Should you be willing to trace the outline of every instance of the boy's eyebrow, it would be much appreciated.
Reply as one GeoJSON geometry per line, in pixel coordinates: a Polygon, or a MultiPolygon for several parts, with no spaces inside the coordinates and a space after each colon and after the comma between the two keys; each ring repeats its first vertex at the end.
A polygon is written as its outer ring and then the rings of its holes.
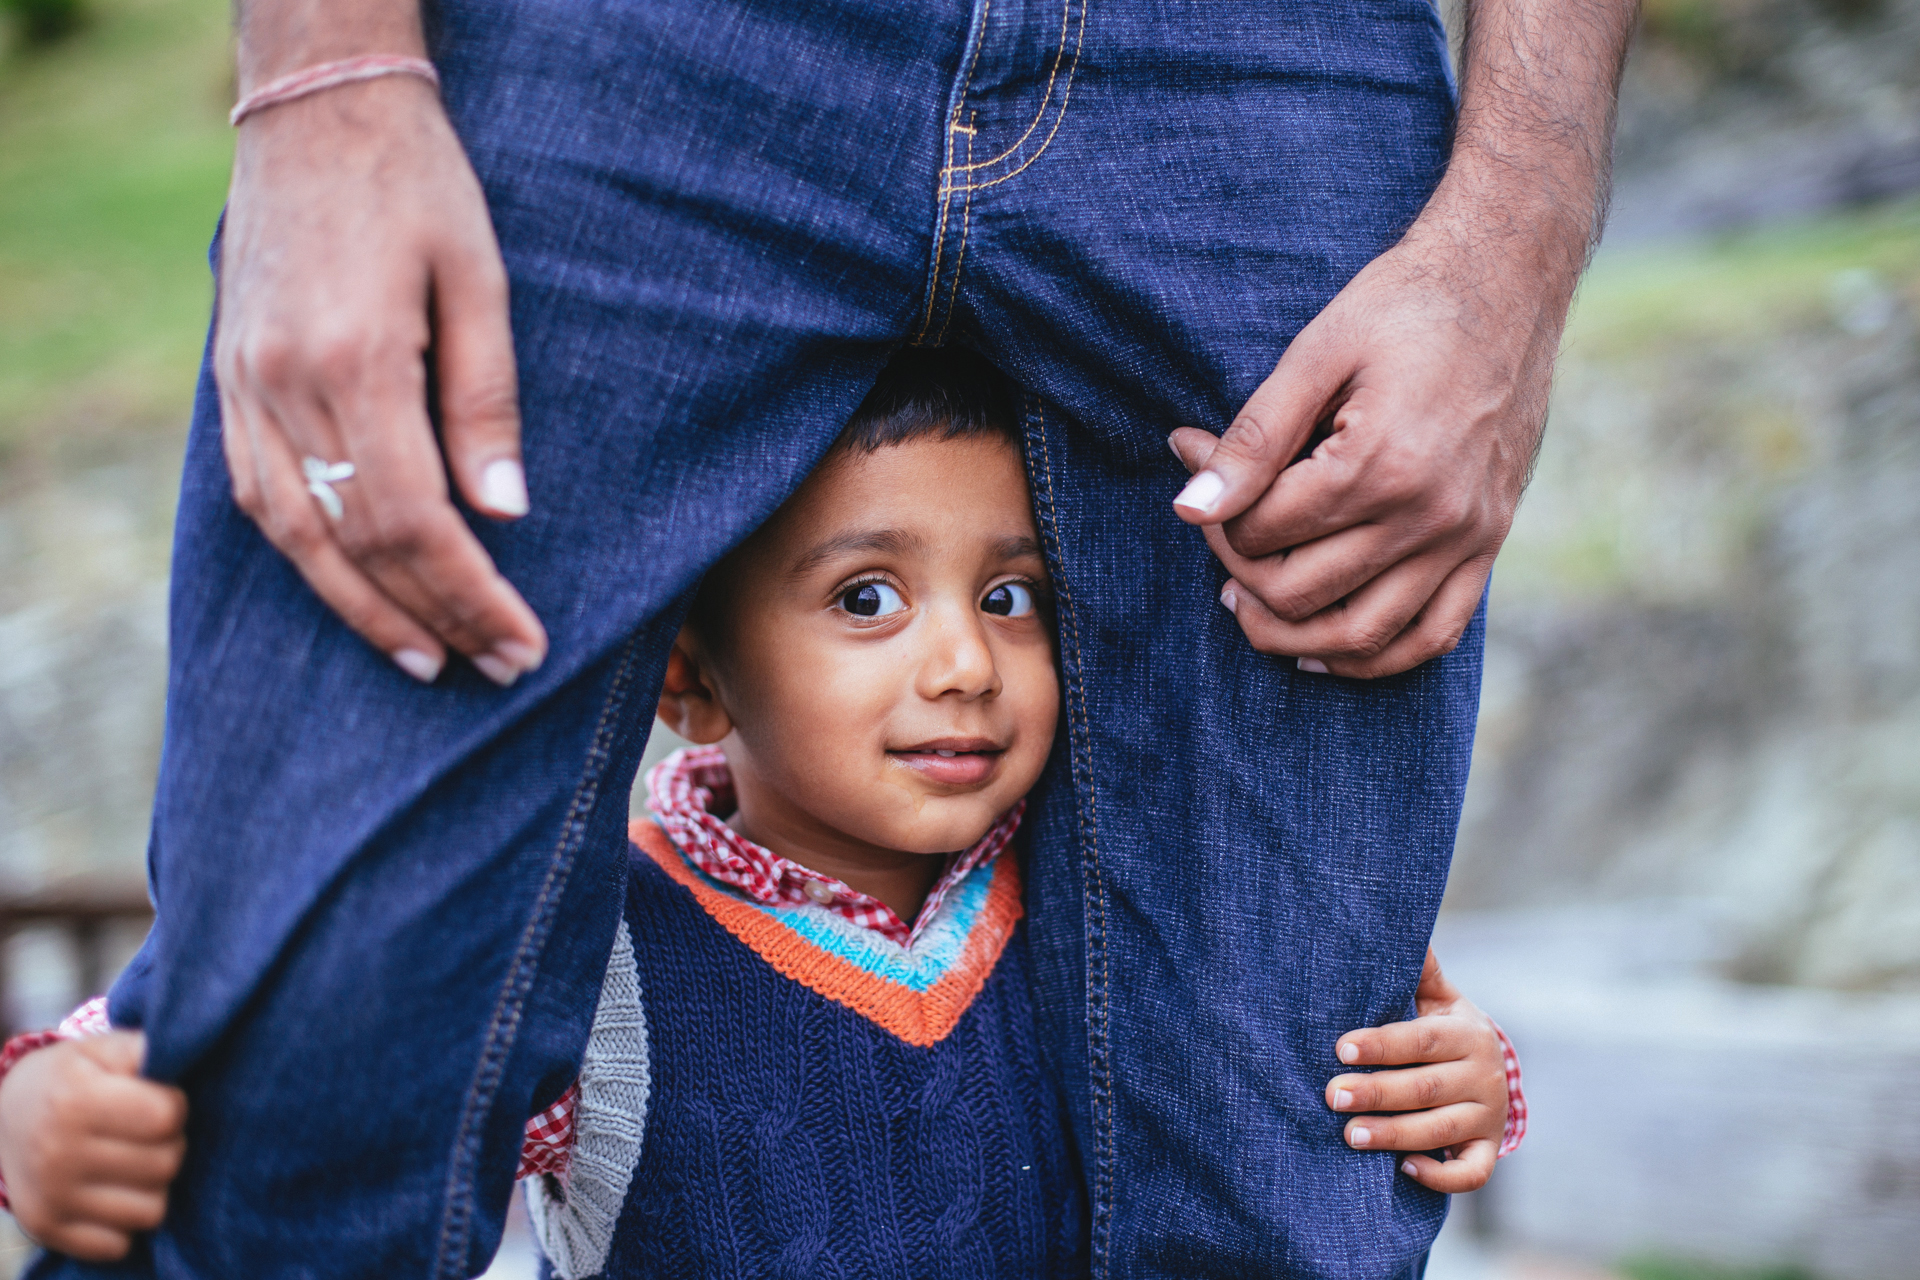
{"type": "MultiPolygon", "coordinates": [[[[822,565],[842,556],[859,552],[873,552],[896,555],[926,550],[926,542],[918,535],[894,529],[856,531],[828,539],[809,549],[787,571],[790,577],[803,577],[822,565]]],[[[1018,535],[1001,539],[994,544],[994,552],[999,559],[1044,558],[1038,541],[1030,536],[1018,535]]]]}
{"type": "Polygon", "coordinates": [[[1001,559],[1011,559],[1031,557],[1044,559],[1040,544],[1032,537],[1022,535],[1003,539],[997,543],[995,549],[997,557],[1001,559]]]}
{"type": "Polygon", "coordinates": [[[894,529],[859,530],[830,538],[812,547],[788,569],[789,576],[801,577],[829,561],[854,552],[874,552],[897,555],[925,549],[925,542],[917,535],[894,529]]]}

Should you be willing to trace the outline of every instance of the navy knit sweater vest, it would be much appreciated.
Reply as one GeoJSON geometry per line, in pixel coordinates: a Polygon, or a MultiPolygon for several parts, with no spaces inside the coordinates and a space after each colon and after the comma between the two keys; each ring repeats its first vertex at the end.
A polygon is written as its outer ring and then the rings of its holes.
{"type": "Polygon", "coordinates": [[[1016,870],[1010,855],[975,876],[1001,879],[991,895],[979,891],[961,954],[935,982],[923,974],[888,986],[885,964],[849,964],[844,941],[819,944],[773,922],[786,917],[727,894],[702,878],[653,829],[645,836],[648,851],[635,847],[627,918],[645,1023],[649,1084],[642,1145],[602,1274],[613,1280],[676,1277],[885,1277],[891,1280],[1078,1276],[1086,1273],[1085,1209],[1062,1100],[1038,1060],[1016,870]],[[996,938],[991,900],[1006,900],[996,938]],[[916,1012],[893,995],[920,999],[916,1012]]]}

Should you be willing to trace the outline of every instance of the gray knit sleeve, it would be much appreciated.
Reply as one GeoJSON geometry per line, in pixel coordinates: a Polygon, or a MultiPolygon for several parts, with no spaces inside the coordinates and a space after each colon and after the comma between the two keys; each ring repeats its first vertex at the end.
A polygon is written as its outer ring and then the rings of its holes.
{"type": "Polygon", "coordinates": [[[631,935],[624,919],[619,926],[583,1060],[574,1119],[574,1143],[564,1181],[545,1174],[523,1183],[533,1231],[558,1280],[580,1280],[598,1274],[606,1265],[618,1219],[641,1151],[650,1089],[649,1051],[646,1024],[631,935]]]}

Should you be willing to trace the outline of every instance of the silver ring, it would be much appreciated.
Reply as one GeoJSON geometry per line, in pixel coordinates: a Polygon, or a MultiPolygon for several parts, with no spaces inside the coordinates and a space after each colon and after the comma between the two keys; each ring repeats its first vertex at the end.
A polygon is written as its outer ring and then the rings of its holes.
{"type": "Polygon", "coordinates": [[[317,457],[307,455],[302,462],[308,491],[319,503],[328,516],[336,522],[342,518],[344,508],[339,496],[332,485],[350,479],[356,474],[354,464],[350,462],[329,463],[317,457]]]}

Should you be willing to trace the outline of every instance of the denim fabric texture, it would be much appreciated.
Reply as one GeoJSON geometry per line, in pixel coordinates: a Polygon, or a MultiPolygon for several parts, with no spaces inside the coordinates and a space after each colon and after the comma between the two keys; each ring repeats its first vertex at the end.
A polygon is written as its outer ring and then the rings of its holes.
{"type": "MultiPolygon", "coordinates": [[[[457,662],[433,688],[415,685],[335,620],[233,505],[205,372],[185,466],[174,563],[170,705],[149,862],[161,925],[113,997],[114,1020],[148,1029],[151,1072],[191,1092],[190,1152],[166,1225],[123,1275],[457,1278],[483,1269],[499,1239],[523,1120],[565,1088],[581,1054],[623,897],[627,797],[678,614],[701,573],[796,488],[899,343],[969,344],[1021,383],[1033,494],[1058,588],[1066,719],[1029,822],[1030,919],[1043,1045],[1066,1087],[1091,1195],[1095,1273],[1115,1277],[1278,1276],[1376,1280],[1416,1273],[1445,1203],[1396,1174],[1392,1155],[1350,1153],[1320,1097],[1341,1031],[1406,1016],[1446,874],[1467,766],[1479,680],[1479,624],[1454,654],[1394,680],[1343,682],[1252,652],[1216,597],[1223,573],[1168,503],[1185,477],[1163,440],[1180,423],[1222,428],[1306,321],[1413,220],[1443,168],[1454,108],[1441,31],[1427,0],[817,0],[438,0],[428,19],[446,102],[486,190],[510,272],[533,514],[478,534],[551,631],[547,665],[503,692],[457,662]]],[[[44,1259],[36,1275],[110,1273],[44,1259]]]]}

